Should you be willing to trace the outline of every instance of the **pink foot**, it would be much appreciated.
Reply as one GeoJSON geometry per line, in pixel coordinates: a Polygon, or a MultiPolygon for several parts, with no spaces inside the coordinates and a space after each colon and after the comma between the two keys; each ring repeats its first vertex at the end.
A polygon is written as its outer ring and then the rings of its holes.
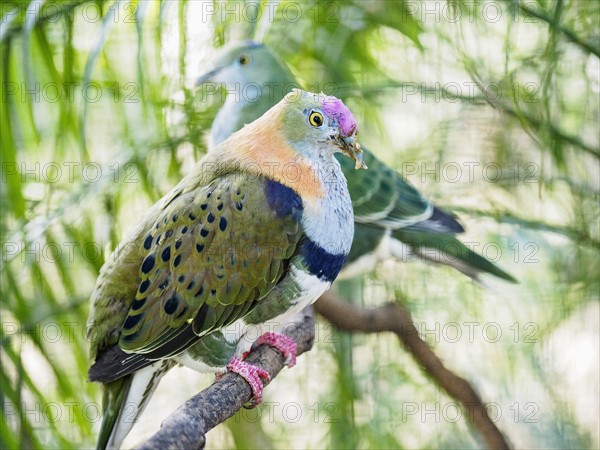
{"type": "Polygon", "coordinates": [[[251,388],[253,393],[253,397],[252,401],[253,405],[257,405],[261,403],[262,397],[263,384],[261,379],[270,380],[268,372],[251,364],[245,362],[233,356],[227,367],[230,372],[234,372],[240,375],[247,381],[251,388]]]}
{"type": "Polygon", "coordinates": [[[267,332],[258,338],[252,347],[256,347],[262,344],[266,344],[274,347],[280,351],[285,358],[284,364],[292,368],[296,363],[297,345],[294,340],[284,334],[272,332],[267,332]]]}

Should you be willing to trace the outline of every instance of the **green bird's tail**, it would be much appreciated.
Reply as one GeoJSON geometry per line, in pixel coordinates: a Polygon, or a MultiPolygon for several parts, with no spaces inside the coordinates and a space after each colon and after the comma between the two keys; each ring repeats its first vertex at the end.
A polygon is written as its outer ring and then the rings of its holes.
{"type": "MultiPolygon", "coordinates": [[[[470,249],[452,234],[448,233],[441,233],[433,231],[404,229],[400,228],[392,231],[392,238],[402,243],[403,248],[409,247],[409,252],[427,261],[452,267],[479,282],[479,274],[488,273],[512,283],[518,283],[513,276],[501,269],[489,260],[470,249]]],[[[394,255],[399,259],[405,258],[406,254],[394,255]]]]}
{"type": "Polygon", "coordinates": [[[134,373],[130,374],[111,382],[103,384],[104,393],[103,398],[103,417],[97,443],[97,450],[118,449],[142,413],[162,377],[174,364],[164,359],[141,369],[134,373]]]}
{"type": "MultiPolygon", "coordinates": [[[[130,374],[113,382],[109,383],[103,385],[103,400],[102,404],[103,410],[103,415],[101,427],[98,438],[96,450],[103,450],[109,447],[110,440],[120,415],[122,415],[124,407],[131,385],[134,374],[130,374]]],[[[120,446],[120,442],[117,444],[120,446]]]]}

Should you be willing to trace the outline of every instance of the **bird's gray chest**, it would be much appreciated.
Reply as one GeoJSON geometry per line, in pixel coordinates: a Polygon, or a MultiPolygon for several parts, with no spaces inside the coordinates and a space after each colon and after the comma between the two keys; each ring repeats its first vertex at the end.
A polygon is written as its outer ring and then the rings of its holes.
{"type": "Polygon", "coordinates": [[[330,253],[338,254],[349,253],[354,233],[354,223],[352,206],[345,179],[337,162],[321,169],[321,174],[325,195],[312,206],[308,207],[309,211],[314,208],[315,214],[309,219],[305,225],[307,235],[330,253]]]}

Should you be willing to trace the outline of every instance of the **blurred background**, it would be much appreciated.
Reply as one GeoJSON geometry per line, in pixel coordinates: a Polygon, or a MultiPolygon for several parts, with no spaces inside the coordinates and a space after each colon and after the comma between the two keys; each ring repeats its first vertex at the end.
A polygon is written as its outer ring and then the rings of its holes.
{"type": "MultiPolygon", "coordinates": [[[[216,48],[236,39],[256,39],[272,47],[306,87],[342,97],[360,122],[362,142],[440,206],[457,213],[467,232],[461,239],[520,280],[516,286],[487,277],[483,287],[450,268],[429,266],[422,261],[384,262],[371,274],[336,286],[339,292],[359,305],[374,306],[390,300],[403,303],[411,312],[421,335],[451,371],[467,379],[488,405],[488,413],[515,448],[599,448],[599,349],[600,235],[599,222],[600,2],[582,0],[480,1],[224,1],[39,1],[1,2],[1,241],[1,448],[93,448],[101,417],[100,387],[85,381],[88,365],[85,331],[89,296],[104,259],[145,210],[167,192],[206,151],[206,132],[226,93],[209,95],[193,86],[216,48]]],[[[320,319],[314,348],[266,389],[263,406],[243,411],[208,434],[208,448],[480,448],[484,444],[460,404],[442,392],[391,334],[357,335],[340,332],[320,319]]],[[[151,403],[125,443],[130,447],[150,436],[170,412],[214,379],[179,367],[166,376],[151,403]]]]}

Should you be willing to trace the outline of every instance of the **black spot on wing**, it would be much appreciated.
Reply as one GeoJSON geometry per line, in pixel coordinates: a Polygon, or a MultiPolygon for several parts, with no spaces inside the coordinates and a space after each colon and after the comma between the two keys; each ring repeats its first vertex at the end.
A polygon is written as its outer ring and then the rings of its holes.
{"type": "Polygon", "coordinates": [[[179,304],[179,299],[177,295],[178,294],[175,294],[165,303],[164,308],[165,313],[170,314],[168,315],[173,314],[176,310],[179,304]]]}
{"type": "Polygon", "coordinates": [[[227,227],[228,222],[227,221],[225,217],[221,217],[219,223],[219,227],[221,231],[225,231],[227,227]]]}
{"type": "Polygon", "coordinates": [[[144,274],[148,274],[152,269],[154,267],[155,261],[155,256],[154,254],[150,254],[143,261],[141,269],[144,274]]]}
{"type": "Polygon", "coordinates": [[[134,302],[131,309],[135,311],[140,309],[146,302],[146,298],[142,298],[144,299],[139,299],[135,301],[134,302]]]}
{"type": "Polygon", "coordinates": [[[139,289],[139,293],[141,294],[145,293],[150,285],[150,280],[148,279],[146,279],[140,284],[139,289]]]}
{"type": "Polygon", "coordinates": [[[138,324],[142,317],[142,314],[138,314],[134,315],[129,315],[125,321],[124,325],[122,326],[126,329],[130,329],[132,328],[137,324],[138,324]]]}

